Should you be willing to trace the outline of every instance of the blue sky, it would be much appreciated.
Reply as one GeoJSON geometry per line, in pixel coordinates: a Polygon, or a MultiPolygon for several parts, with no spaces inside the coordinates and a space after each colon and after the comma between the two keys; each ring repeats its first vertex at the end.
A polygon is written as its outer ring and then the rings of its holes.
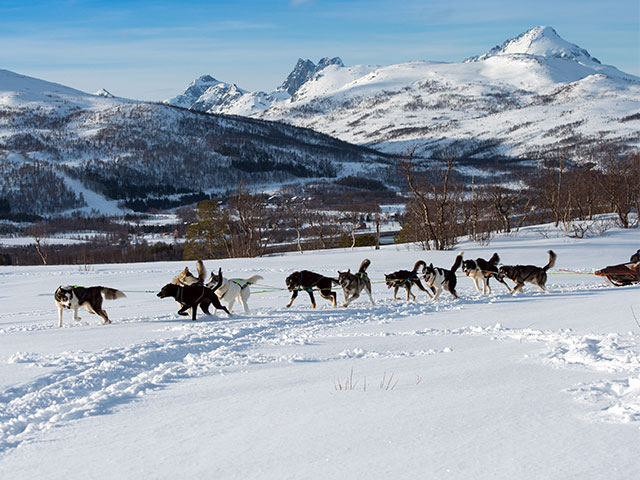
{"type": "Polygon", "coordinates": [[[579,1],[455,0],[439,1],[389,0],[175,1],[0,0],[0,68],[60,83],[89,92],[104,88],[119,96],[149,100],[169,98],[183,91],[191,80],[206,73],[249,90],[271,91],[283,81],[300,57],[316,62],[323,56],[340,56],[346,65],[363,64],[385,65],[415,60],[459,61],[485,52],[492,47],[537,25],[553,26],[561,37],[586,49],[601,61],[640,77],[640,0],[579,1]]]}

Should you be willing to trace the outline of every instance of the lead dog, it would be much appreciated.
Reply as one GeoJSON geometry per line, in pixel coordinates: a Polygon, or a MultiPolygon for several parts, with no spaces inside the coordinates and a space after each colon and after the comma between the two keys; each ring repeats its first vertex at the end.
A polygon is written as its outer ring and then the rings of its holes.
{"type": "MultiPolygon", "coordinates": [[[[259,275],[254,275],[246,279],[238,278],[227,279],[223,277],[221,285],[216,291],[216,294],[220,300],[228,303],[228,310],[231,311],[236,300],[241,304],[245,313],[249,312],[248,301],[251,293],[250,286],[263,279],[263,277],[259,275]]],[[[215,282],[217,283],[220,279],[218,276],[212,273],[207,284],[208,287],[215,282]]]]}
{"type": "Polygon", "coordinates": [[[493,278],[504,285],[511,294],[511,289],[509,286],[498,273],[498,265],[500,259],[497,253],[494,253],[488,261],[482,258],[464,260],[462,263],[462,270],[465,274],[473,279],[478,292],[481,292],[486,295],[491,294],[491,288],[488,281],[493,278]],[[483,284],[482,290],[480,288],[478,280],[482,280],[483,284]]]}
{"type": "Polygon", "coordinates": [[[371,283],[366,271],[371,262],[369,259],[364,259],[361,264],[359,270],[356,274],[352,274],[349,270],[345,272],[338,271],[338,281],[344,292],[345,302],[342,306],[347,307],[353,301],[358,298],[363,289],[368,294],[371,304],[374,305],[374,301],[372,297],[371,288],[371,283]]]}
{"type": "Polygon", "coordinates": [[[220,279],[215,286],[211,288],[201,284],[188,285],[182,286],[171,283],[165,285],[157,295],[160,298],[172,297],[184,307],[177,313],[186,314],[186,309],[191,309],[192,321],[196,320],[197,309],[199,305],[201,310],[208,315],[212,314],[208,310],[209,304],[213,304],[215,308],[226,312],[230,317],[230,312],[221,304],[215,292],[220,287],[221,283],[222,273],[220,268],[219,273],[220,279]]]}
{"type": "Polygon", "coordinates": [[[547,278],[547,270],[554,266],[557,256],[553,251],[549,250],[547,253],[549,254],[549,263],[543,267],[527,265],[503,266],[499,268],[499,275],[508,278],[516,284],[511,293],[513,294],[518,290],[522,289],[525,283],[530,283],[535,285],[544,291],[547,278]]]}
{"type": "Polygon", "coordinates": [[[324,276],[310,271],[304,270],[293,273],[287,277],[285,281],[288,290],[293,292],[290,300],[286,307],[290,307],[297,296],[299,291],[307,291],[311,301],[312,307],[316,308],[315,300],[312,289],[317,288],[321,297],[331,301],[333,306],[336,307],[336,293],[332,291],[332,286],[339,283],[337,279],[324,276]]]}
{"type": "Polygon", "coordinates": [[[104,323],[111,323],[106,311],[102,308],[103,296],[107,300],[117,299],[127,297],[124,293],[116,289],[99,286],[86,287],[76,286],[59,286],[54,295],[54,300],[58,308],[59,318],[58,326],[62,327],[63,308],[73,309],[73,319],[77,321],[82,320],[78,315],[78,307],[83,307],[90,313],[99,315],[103,319],[104,323]]]}
{"type": "Polygon", "coordinates": [[[450,270],[438,267],[434,267],[432,263],[428,266],[423,268],[423,278],[426,284],[435,291],[432,301],[436,301],[439,297],[444,288],[456,298],[459,298],[455,289],[457,283],[457,279],[455,273],[462,263],[462,258],[463,252],[460,252],[457,256],[455,262],[450,270]]]}
{"type": "MultiPolygon", "coordinates": [[[[388,288],[394,287],[394,293],[393,298],[397,301],[397,293],[399,288],[402,287],[406,289],[407,296],[406,300],[409,301],[411,296],[415,302],[415,295],[412,294],[411,289],[413,285],[414,285],[426,293],[431,298],[433,298],[431,293],[427,290],[424,287],[420,281],[417,273],[420,266],[426,267],[426,263],[422,260],[418,260],[414,266],[413,271],[401,270],[389,274],[385,274],[385,281],[388,288]]],[[[435,293],[434,289],[431,290],[435,293]]]]}
{"type": "MultiPolygon", "coordinates": [[[[194,276],[190,271],[188,267],[185,267],[185,269],[171,281],[172,284],[182,286],[194,285],[198,284],[202,285],[206,276],[206,269],[202,261],[203,260],[198,260],[196,265],[198,276],[194,276]]],[[[190,308],[183,305],[177,313],[180,315],[186,315],[186,311],[190,308]]]]}

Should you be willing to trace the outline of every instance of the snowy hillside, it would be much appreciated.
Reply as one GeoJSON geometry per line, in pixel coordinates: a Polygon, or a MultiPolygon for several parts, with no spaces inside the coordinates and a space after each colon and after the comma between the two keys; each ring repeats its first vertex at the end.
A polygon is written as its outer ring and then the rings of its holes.
{"type": "Polygon", "coordinates": [[[388,156],[310,130],[264,120],[205,114],[162,104],[155,104],[117,98],[104,89],[93,95],[59,85],[0,69],[0,201],[9,203],[11,212],[44,214],[93,209],[109,214],[125,210],[143,208],[149,200],[160,208],[195,202],[206,193],[233,188],[239,180],[249,184],[266,185],[337,177],[353,170],[368,171],[390,162],[388,156]]]}
{"type": "MultiPolygon", "coordinates": [[[[371,146],[390,152],[401,153],[415,145],[424,156],[435,155],[444,147],[455,145],[461,154],[475,158],[499,157],[536,158],[559,149],[570,151],[579,159],[589,159],[593,145],[605,141],[635,147],[640,146],[640,78],[602,64],[585,50],[564,40],[550,27],[536,27],[482,55],[457,63],[439,63],[419,61],[387,66],[343,66],[341,59],[322,59],[318,65],[300,59],[291,75],[306,80],[299,84],[286,82],[273,93],[245,92],[234,86],[234,95],[228,95],[227,90],[211,87],[190,101],[190,108],[203,111],[250,116],[281,121],[315,129],[350,142],[371,146]]],[[[184,106],[186,93],[165,102],[184,106]]]]}
{"type": "Polygon", "coordinates": [[[248,301],[253,312],[189,320],[176,315],[177,303],[152,294],[186,266],[180,263],[31,267],[0,267],[5,300],[0,305],[0,470],[3,478],[94,479],[256,478],[447,479],[634,479],[640,476],[637,448],[640,437],[640,337],[638,287],[614,288],[588,272],[625,261],[639,248],[637,230],[610,230],[605,236],[580,240],[558,236],[547,226],[527,229],[483,247],[466,242],[458,246],[469,259],[498,252],[504,263],[545,264],[549,248],[558,253],[558,262],[550,275],[546,294],[527,285],[524,292],[512,297],[497,283],[492,296],[481,296],[465,276],[458,277],[459,301],[445,293],[437,304],[430,303],[421,291],[416,302],[394,301],[382,281],[384,273],[411,267],[418,258],[449,268],[457,252],[424,252],[402,246],[309,252],[252,259],[205,261],[210,270],[222,267],[226,275],[244,277],[257,273],[264,277],[248,301]],[[312,310],[304,293],[286,310],[289,293],[269,287],[282,287],[287,274],[305,267],[332,276],[339,269],[356,268],[364,257],[371,259],[369,274],[374,284],[374,307],[364,298],[343,309],[318,298],[318,309],[312,310]],[[103,285],[124,289],[128,298],[104,303],[114,324],[102,326],[98,318],[83,311],[78,324],[65,312],[64,328],[58,328],[52,294],[59,284],[103,285]]]}

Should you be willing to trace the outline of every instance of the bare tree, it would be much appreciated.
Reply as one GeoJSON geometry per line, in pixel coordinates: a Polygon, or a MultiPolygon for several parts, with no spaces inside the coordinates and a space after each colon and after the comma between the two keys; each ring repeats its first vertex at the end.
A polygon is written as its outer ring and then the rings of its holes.
{"type": "Polygon", "coordinates": [[[230,238],[232,257],[250,257],[261,256],[265,253],[282,218],[280,211],[267,203],[264,194],[253,194],[240,183],[236,192],[229,200],[229,222],[230,238]]]}
{"type": "Polygon", "coordinates": [[[417,231],[423,230],[423,248],[428,249],[444,250],[455,246],[458,231],[458,220],[461,192],[460,187],[454,180],[454,172],[455,158],[446,151],[445,158],[445,166],[442,172],[441,180],[437,182],[430,180],[428,176],[419,174],[414,164],[415,147],[408,151],[407,157],[400,160],[400,166],[404,173],[412,196],[412,202],[408,205],[417,220],[421,223],[417,231]]]}

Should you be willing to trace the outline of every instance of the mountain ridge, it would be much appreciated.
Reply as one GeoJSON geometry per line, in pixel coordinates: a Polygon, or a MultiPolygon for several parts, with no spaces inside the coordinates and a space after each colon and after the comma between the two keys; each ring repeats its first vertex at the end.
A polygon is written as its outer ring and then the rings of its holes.
{"type": "Polygon", "coordinates": [[[345,67],[342,61],[326,65],[319,73],[309,74],[314,62],[299,59],[292,73],[304,69],[304,83],[296,84],[293,95],[281,86],[273,92],[248,92],[233,99],[201,98],[186,107],[209,112],[238,115],[281,121],[294,125],[310,127],[352,143],[369,146],[390,153],[400,153],[416,145],[418,154],[429,157],[452,145],[461,146],[465,152],[476,150],[479,143],[492,144],[492,148],[478,153],[477,157],[536,158],[562,148],[571,151],[576,158],[586,159],[588,149],[596,142],[603,140],[637,148],[640,144],[632,139],[640,130],[634,123],[612,125],[612,118],[622,118],[640,110],[640,78],[603,64],[584,49],[563,39],[551,26],[537,26],[480,55],[451,63],[418,61],[385,66],[359,65],[345,67]]]}

